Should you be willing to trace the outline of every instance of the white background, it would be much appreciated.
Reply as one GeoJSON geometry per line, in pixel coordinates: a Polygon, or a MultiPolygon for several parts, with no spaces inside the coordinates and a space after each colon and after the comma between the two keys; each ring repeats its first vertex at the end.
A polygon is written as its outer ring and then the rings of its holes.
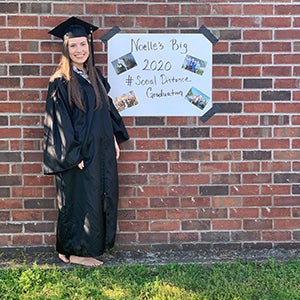
{"type": "Polygon", "coordinates": [[[108,41],[108,79],[111,86],[111,90],[109,94],[113,99],[129,92],[133,90],[138,100],[138,105],[133,106],[120,112],[122,116],[203,116],[212,106],[212,44],[202,33],[192,34],[126,34],[118,33],[108,41]],[[209,97],[209,101],[205,108],[201,109],[190,103],[184,98],[191,87],[194,87],[209,97]],[[137,66],[118,75],[113,66],[112,62],[122,56],[131,53],[136,60],[137,66]],[[207,62],[203,75],[196,74],[188,70],[181,68],[187,54],[207,62]],[[156,93],[160,93],[162,89],[164,93],[172,93],[172,91],[179,94],[159,97],[152,95],[156,93]],[[187,78],[188,82],[167,82],[161,78],[175,80],[181,78],[187,78]],[[150,70],[144,70],[147,64],[150,70]],[[129,86],[128,79],[131,81],[129,86]]]}

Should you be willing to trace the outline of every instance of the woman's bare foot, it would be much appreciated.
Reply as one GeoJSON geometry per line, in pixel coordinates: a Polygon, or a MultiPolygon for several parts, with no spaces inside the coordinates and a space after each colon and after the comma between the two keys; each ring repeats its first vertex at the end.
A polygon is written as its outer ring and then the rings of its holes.
{"type": "Polygon", "coordinates": [[[103,262],[92,257],[83,257],[72,255],[70,257],[70,262],[74,264],[77,264],[85,266],[93,267],[97,266],[101,266],[103,263],[103,262]]]}
{"type": "Polygon", "coordinates": [[[67,255],[61,254],[59,253],[58,255],[59,259],[65,263],[69,263],[71,261],[65,256],[67,255]]]}

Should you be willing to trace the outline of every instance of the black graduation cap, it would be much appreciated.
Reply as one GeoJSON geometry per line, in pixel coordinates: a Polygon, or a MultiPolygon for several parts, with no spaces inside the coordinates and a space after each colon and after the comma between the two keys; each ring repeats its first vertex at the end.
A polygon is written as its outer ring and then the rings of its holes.
{"type": "Polygon", "coordinates": [[[86,38],[90,34],[98,29],[98,27],[88,23],[73,16],[58,25],[50,31],[49,30],[49,34],[53,35],[60,38],[64,40],[67,37],[71,38],[74,37],[80,37],[85,36],[86,38]]]}
{"type": "MultiPolygon", "coordinates": [[[[82,37],[82,36],[87,37],[91,34],[91,46],[92,56],[94,54],[93,37],[92,33],[98,29],[98,27],[88,23],[84,21],[73,16],[61,23],[51,30],[48,33],[64,40],[65,38],[69,38],[82,37]]],[[[93,57],[93,61],[94,60],[94,56],[93,57]]]]}

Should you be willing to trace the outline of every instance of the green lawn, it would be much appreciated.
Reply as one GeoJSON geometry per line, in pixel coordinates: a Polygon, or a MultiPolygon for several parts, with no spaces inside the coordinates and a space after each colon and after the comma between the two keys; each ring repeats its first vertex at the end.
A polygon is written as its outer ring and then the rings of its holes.
{"type": "Polygon", "coordinates": [[[205,299],[248,299],[293,300],[300,299],[300,259],[286,262],[276,262],[270,259],[267,263],[247,262],[221,263],[208,266],[195,264],[184,265],[174,264],[154,266],[140,265],[112,267],[113,266],[89,269],[77,266],[73,268],[64,269],[53,266],[46,266],[42,267],[35,265],[31,268],[24,266],[20,268],[15,267],[0,269],[0,299],[73,299],[108,299],[153,299],[157,300],[170,299],[198,300],[205,299]]]}

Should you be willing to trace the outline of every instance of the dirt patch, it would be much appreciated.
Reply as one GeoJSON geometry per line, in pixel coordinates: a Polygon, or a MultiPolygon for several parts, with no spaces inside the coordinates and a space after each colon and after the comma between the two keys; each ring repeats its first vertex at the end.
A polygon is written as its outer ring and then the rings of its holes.
{"type": "MultiPolygon", "coordinates": [[[[125,250],[117,249],[104,254],[100,258],[104,263],[105,266],[111,266],[140,264],[154,265],[172,263],[187,264],[191,263],[210,264],[221,262],[246,261],[258,261],[262,262],[271,259],[278,261],[286,261],[292,259],[300,258],[300,249],[271,249],[251,249],[233,250],[215,249],[191,251],[175,250],[157,251],[153,251],[145,249],[141,250],[125,250]]],[[[73,267],[73,265],[64,263],[59,260],[54,249],[48,248],[26,248],[18,249],[2,248],[0,251],[0,268],[10,267],[13,266],[18,267],[24,265],[31,267],[35,262],[38,265],[54,265],[65,268],[73,267]]]]}

